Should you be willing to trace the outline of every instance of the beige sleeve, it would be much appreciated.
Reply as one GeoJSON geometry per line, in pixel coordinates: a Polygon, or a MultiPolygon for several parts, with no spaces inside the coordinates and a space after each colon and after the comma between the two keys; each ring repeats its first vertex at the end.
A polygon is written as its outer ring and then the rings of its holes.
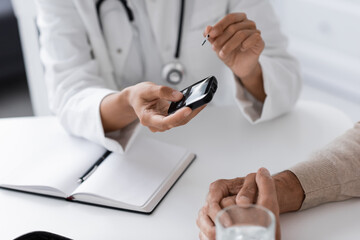
{"type": "Polygon", "coordinates": [[[311,156],[309,160],[298,164],[291,168],[290,169],[298,178],[305,192],[305,198],[301,208],[301,210],[313,207],[327,202],[344,200],[354,197],[360,197],[360,122],[344,134],[333,141],[322,149],[311,156]]]}

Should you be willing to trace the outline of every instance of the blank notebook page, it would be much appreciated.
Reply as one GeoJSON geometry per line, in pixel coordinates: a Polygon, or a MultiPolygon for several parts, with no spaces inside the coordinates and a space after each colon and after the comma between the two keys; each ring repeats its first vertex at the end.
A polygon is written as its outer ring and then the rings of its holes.
{"type": "Polygon", "coordinates": [[[83,139],[70,136],[58,122],[56,118],[45,118],[22,118],[5,120],[1,120],[0,129],[1,134],[0,141],[0,146],[7,146],[1,148],[2,158],[7,161],[6,168],[0,168],[0,183],[4,183],[12,185],[31,186],[47,186],[57,188],[69,194],[78,186],[77,179],[106,151],[103,147],[87,141],[83,139]]]}
{"type": "Polygon", "coordinates": [[[187,150],[181,147],[176,146],[150,139],[142,138],[137,138],[127,153],[123,155],[117,154],[111,154],[90,177],[83,183],[78,188],[74,193],[84,193],[118,201],[136,206],[143,206],[151,197],[172,174],[183,161],[188,154],[187,150]]]}

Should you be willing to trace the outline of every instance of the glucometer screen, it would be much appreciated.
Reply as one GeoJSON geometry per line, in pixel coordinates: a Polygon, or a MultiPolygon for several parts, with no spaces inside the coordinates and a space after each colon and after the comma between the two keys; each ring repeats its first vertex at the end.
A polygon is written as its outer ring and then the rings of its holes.
{"type": "Polygon", "coordinates": [[[198,84],[191,87],[190,89],[188,88],[182,91],[186,99],[185,102],[186,105],[188,105],[192,103],[197,101],[203,97],[206,92],[207,89],[210,81],[210,78],[205,81],[201,82],[198,84]]]}
{"type": "Polygon", "coordinates": [[[168,110],[168,114],[171,114],[175,112],[179,109],[186,106],[187,107],[191,108],[193,110],[206,104],[210,102],[212,99],[217,89],[217,81],[215,77],[214,76],[210,76],[188,87],[181,91],[182,92],[184,96],[180,101],[174,102],[171,103],[168,110]]]}

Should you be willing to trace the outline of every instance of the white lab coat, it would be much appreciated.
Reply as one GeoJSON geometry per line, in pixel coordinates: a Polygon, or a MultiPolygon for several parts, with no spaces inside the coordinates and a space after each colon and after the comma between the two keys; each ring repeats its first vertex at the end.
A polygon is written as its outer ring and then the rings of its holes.
{"type": "MultiPolygon", "coordinates": [[[[295,103],[300,93],[301,81],[297,62],[286,52],[287,40],[281,33],[276,17],[268,0],[186,0],[185,18],[181,48],[180,59],[185,68],[185,78],[177,88],[181,89],[209,75],[215,75],[219,82],[219,89],[212,104],[237,104],[244,115],[250,122],[256,123],[272,119],[289,111],[295,103]],[[257,102],[234,78],[231,72],[218,58],[209,45],[201,47],[202,33],[207,25],[212,25],[230,12],[245,12],[251,20],[255,21],[262,34],[266,47],[259,59],[263,72],[264,86],[267,96],[264,104],[257,102]]],[[[71,133],[98,143],[113,151],[122,152],[121,146],[116,140],[116,136],[121,136],[121,131],[110,136],[104,134],[99,109],[101,101],[104,97],[125,87],[121,75],[126,72],[130,57],[129,52],[133,43],[134,34],[130,24],[127,24],[127,15],[125,21],[120,19],[114,33],[104,37],[105,31],[100,25],[95,5],[96,0],[37,0],[38,24],[40,32],[41,58],[45,67],[45,76],[49,92],[50,107],[58,116],[64,127],[71,133]],[[115,38],[119,38],[115,45],[110,43],[115,38]]],[[[140,12],[143,20],[148,20],[153,33],[155,46],[151,50],[157,49],[158,61],[160,66],[174,60],[174,56],[178,27],[180,1],[170,0],[145,0],[142,5],[138,4],[140,0],[129,0],[129,5],[134,8],[135,15],[140,12]]],[[[158,84],[169,85],[160,78],[161,74],[159,70],[159,75],[146,76],[144,81],[152,81],[158,84]]]]}

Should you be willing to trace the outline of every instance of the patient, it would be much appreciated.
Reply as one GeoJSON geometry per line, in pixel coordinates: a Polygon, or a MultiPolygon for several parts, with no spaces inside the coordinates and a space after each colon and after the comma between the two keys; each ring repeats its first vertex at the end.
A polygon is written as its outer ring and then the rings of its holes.
{"type": "MultiPolygon", "coordinates": [[[[200,229],[200,239],[215,239],[215,229],[214,222],[216,214],[223,208],[232,204],[255,203],[266,207],[272,211],[278,219],[279,213],[282,213],[306,209],[328,202],[345,200],[354,197],[360,197],[360,121],[354,127],[311,156],[307,161],[298,164],[291,168],[272,177],[268,176],[266,169],[261,169],[255,174],[250,174],[243,178],[238,178],[227,180],[218,180],[211,184],[209,192],[204,207],[200,210],[197,223],[200,229]],[[274,184],[276,191],[276,197],[275,192],[272,184],[274,184]]],[[[280,239],[280,228],[278,224],[276,240],[280,239]]]]}

